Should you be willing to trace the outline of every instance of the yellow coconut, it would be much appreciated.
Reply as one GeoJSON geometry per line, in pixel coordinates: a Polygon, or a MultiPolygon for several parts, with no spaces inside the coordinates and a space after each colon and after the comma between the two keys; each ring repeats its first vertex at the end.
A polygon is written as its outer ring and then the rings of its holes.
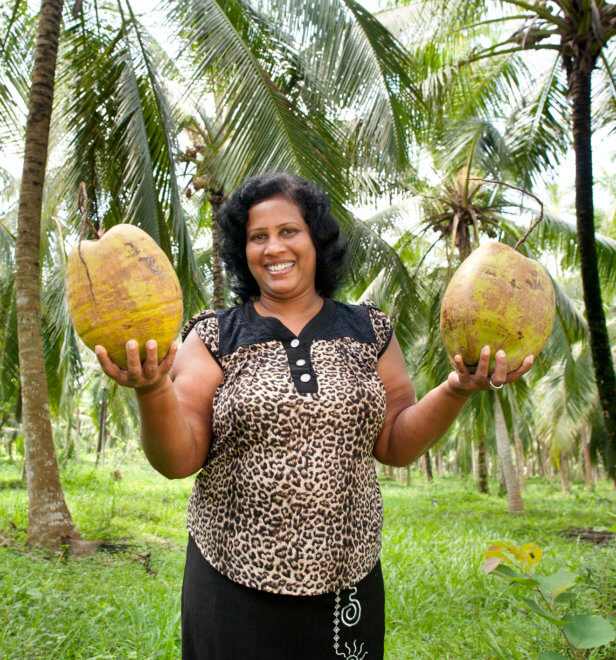
{"type": "Polygon", "coordinates": [[[141,359],[145,359],[145,342],[152,337],[158,342],[158,358],[160,362],[177,336],[181,326],[183,313],[182,292],[176,273],[163,251],[148,234],[134,225],[118,224],[97,239],[82,241],[72,249],[68,259],[66,280],[69,311],[76,332],[91,350],[98,344],[104,346],[112,360],[121,367],[126,367],[125,343],[130,339],[138,340],[141,359]]]}
{"type": "Polygon", "coordinates": [[[504,350],[507,356],[507,372],[518,368],[528,354],[539,355],[551,333],[555,312],[555,295],[552,281],[542,265],[535,260],[527,258],[509,246],[496,242],[490,242],[475,250],[460,266],[452,278],[445,292],[441,306],[440,327],[441,335],[450,360],[459,353],[464,362],[472,371],[478,362],[481,348],[488,344],[492,350],[490,370],[494,368],[494,353],[500,349],[504,350]]]}

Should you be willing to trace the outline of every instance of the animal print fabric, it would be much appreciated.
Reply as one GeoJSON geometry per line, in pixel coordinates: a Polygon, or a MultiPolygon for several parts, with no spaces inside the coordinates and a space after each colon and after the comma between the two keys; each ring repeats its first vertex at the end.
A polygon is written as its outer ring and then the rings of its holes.
{"type": "Polygon", "coordinates": [[[386,398],[382,383],[376,372],[377,361],[393,336],[389,318],[369,302],[354,306],[327,300],[322,309],[297,338],[276,319],[258,316],[251,302],[229,310],[201,313],[185,328],[185,337],[192,326],[221,367],[225,377],[215,394],[213,404],[213,437],[206,463],[197,476],[189,503],[187,526],[204,558],[220,573],[245,586],[281,594],[316,595],[346,588],[358,582],[374,568],[380,555],[383,507],[372,455],[373,446],[384,421],[386,398]],[[316,379],[314,391],[303,391],[302,369],[316,379]]]}

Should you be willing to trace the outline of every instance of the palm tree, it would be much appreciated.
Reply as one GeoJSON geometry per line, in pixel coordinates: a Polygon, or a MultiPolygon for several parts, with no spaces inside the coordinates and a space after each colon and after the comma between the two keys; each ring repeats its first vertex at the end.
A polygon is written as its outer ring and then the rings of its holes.
{"type": "Polygon", "coordinates": [[[61,538],[78,536],[61,488],[49,412],[47,385],[41,328],[40,301],[40,223],[55,77],[56,59],[62,15],[63,0],[43,0],[39,17],[26,132],[25,150],[18,219],[18,231],[15,243],[16,263],[16,311],[25,448],[28,489],[29,537],[32,542],[41,543],[57,542],[61,538]]]}
{"type": "Polygon", "coordinates": [[[185,190],[186,197],[192,198],[194,194],[203,191],[197,212],[201,216],[209,215],[211,235],[211,249],[210,253],[212,280],[212,290],[211,309],[223,309],[225,305],[225,292],[223,268],[219,252],[220,248],[219,228],[217,219],[220,208],[224,202],[229,191],[228,186],[222,181],[216,179],[212,166],[216,159],[220,157],[220,152],[224,147],[224,131],[220,123],[212,119],[200,108],[196,117],[187,117],[182,123],[183,129],[189,136],[192,144],[179,153],[178,160],[192,169],[191,179],[185,190]]]}
{"type": "MultiPolygon", "coordinates": [[[[512,184],[496,185],[485,181],[486,173],[495,177],[516,177],[516,159],[512,155],[516,146],[518,158],[522,153],[517,142],[508,143],[489,122],[468,119],[459,126],[450,126],[445,144],[436,146],[434,159],[441,182],[435,186],[414,184],[416,208],[421,214],[411,230],[398,229],[393,239],[393,246],[407,266],[415,284],[413,303],[418,312],[414,314],[415,331],[410,335],[398,326],[398,335],[410,364],[423,366],[413,368],[418,393],[425,392],[444,380],[450,368],[438,331],[441,296],[454,270],[478,243],[480,235],[514,244],[525,234],[518,218],[536,210],[526,207],[520,197],[512,184]],[[436,240],[428,239],[429,232],[437,233],[436,240]]],[[[523,506],[512,464],[509,440],[520,430],[514,427],[512,410],[520,407],[528,395],[524,384],[516,383],[498,403],[481,395],[472,398],[467,414],[463,412],[458,426],[467,438],[472,435],[483,449],[492,428],[499,428],[496,437],[499,460],[503,466],[511,511],[521,510],[523,506]]],[[[558,314],[552,339],[536,363],[533,375],[539,375],[555,357],[570,354],[570,346],[584,336],[586,324],[576,306],[556,281],[558,314]]],[[[570,231],[554,218],[546,218],[540,226],[519,248],[525,256],[535,257],[551,249],[560,250],[570,239],[570,231]]],[[[396,223],[387,222],[391,214],[383,212],[367,224],[372,227],[385,226],[390,235],[395,231],[396,223]]],[[[387,308],[390,298],[381,294],[378,278],[370,284],[370,295],[387,308]]],[[[613,268],[615,264],[609,246],[601,252],[603,268],[613,268]]],[[[479,478],[481,491],[486,491],[487,476],[483,473],[479,478]]],[[[527,170],[512,180],[523,179],[527,170]]],[[[400,214],[400,205],[390,212],[400,214]]],[[[527,154],[523,161],[527,163],[532,160],[527,154]]]]}
{"type": "Polygon", "coordinates": [[[509,513],[518,513],[524,510],[524,504],[521,497],[520,488],[511,457],[511,448],[508,430],[500,398],[499,393],[493,392],[492,397],[494,420],[494,427],[501,470],[505,481],[507,493],[509,513]]]}
{"type": "MultiPolygon", "coordinates": [[[[616,378],[604,312],[595,238],[591,136],[594,124],[591,109],[593,72],[603,94],[613,100],[602,120],[604,124],[614,121],[614,44],[610,42],[616,34],[616,5],[602,0],[501,0],[497,3],[478,0],[460,0],[447,3],[422,2],[427,29],[434,43],[444,45],[438,50],[442,75],[447,77],[446,93],[457,101],[464,92],[473,94],[473,84],[477,90],[477,73],[485,66],[501,66],[506,73],[500,89],[514,90],[509,103],[528,110],[522,83],[534,83],[539,89],[539,102],[531,122],[522,125],[529,138],[545,142],[553,132],[552,148],[545,151],[546,165],[554,153],[562,148],[562,129],[554,131],[555,117],[565,115],[575,154],[577,245],[595,377],[609,441],[607,469],[612,475],[616,474],[616,378]],[[534,53],[533,59],[521,57],[526,53],[534,53]],[[500,33],[494,28],[500,23],[500,33]],[[546,73],[536,73],[541,67],[546,73]]],[[[433,99],[442,102],[442,89],[433,99]]]]}

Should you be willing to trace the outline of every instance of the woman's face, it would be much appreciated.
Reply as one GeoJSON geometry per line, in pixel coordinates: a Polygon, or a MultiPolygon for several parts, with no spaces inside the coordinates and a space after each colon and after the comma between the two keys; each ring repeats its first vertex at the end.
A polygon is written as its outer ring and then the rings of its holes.
{"type": "Polygon", "coordinates": [[[309,227],[305,221],[298,206],[281,197],[275,197],[257,203],[249,209],[246,230],[247,239],[246,248],[247,264],[260,289],[262,295],[277,300],[288,300],[315,293],[316,251],[310,233],[309,227]]]}

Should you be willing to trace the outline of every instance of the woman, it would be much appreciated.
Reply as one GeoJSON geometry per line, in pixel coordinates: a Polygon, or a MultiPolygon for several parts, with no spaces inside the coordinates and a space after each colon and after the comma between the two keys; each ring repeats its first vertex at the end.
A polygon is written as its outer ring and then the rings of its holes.
{"type": "Polygon", "coordinates": [[[384,630],[384,592],[379,560],[383,506],[372,459],[400,467],[416,459],[444,434],[473,392],[516,380],[532,366],[531,355],[518,370],[507,375],[505,354],[497,352],[495,372],[488,377],[489,347],[485,348],[473,375],[456,355],[454,373],[417,403],[401,350],[386,315],[369,303],[347,305],[330,300],[341,276],[345,249],[325,194],[303,179],[282,173],[252,178],[233,194],[219,216],[223,239],[222,256],[242,304],[229,310],[204,312],[188,323],[180,353],[174,344],[161,364],[157,365],[155,340],[148,341],[146,359],[141,365],[136,341],[127,342],[128,369],[124,371],[110,361],[103,346],[96,349],[103,370],[119,383],[136,389],[140,410],[143,447],[153,467],[169,478],[183,478],[200,470],[190,500],[188,516],[189,541],[182,596],[183,657],[227,660],[270,659],[382,658],[384,630]]]}

